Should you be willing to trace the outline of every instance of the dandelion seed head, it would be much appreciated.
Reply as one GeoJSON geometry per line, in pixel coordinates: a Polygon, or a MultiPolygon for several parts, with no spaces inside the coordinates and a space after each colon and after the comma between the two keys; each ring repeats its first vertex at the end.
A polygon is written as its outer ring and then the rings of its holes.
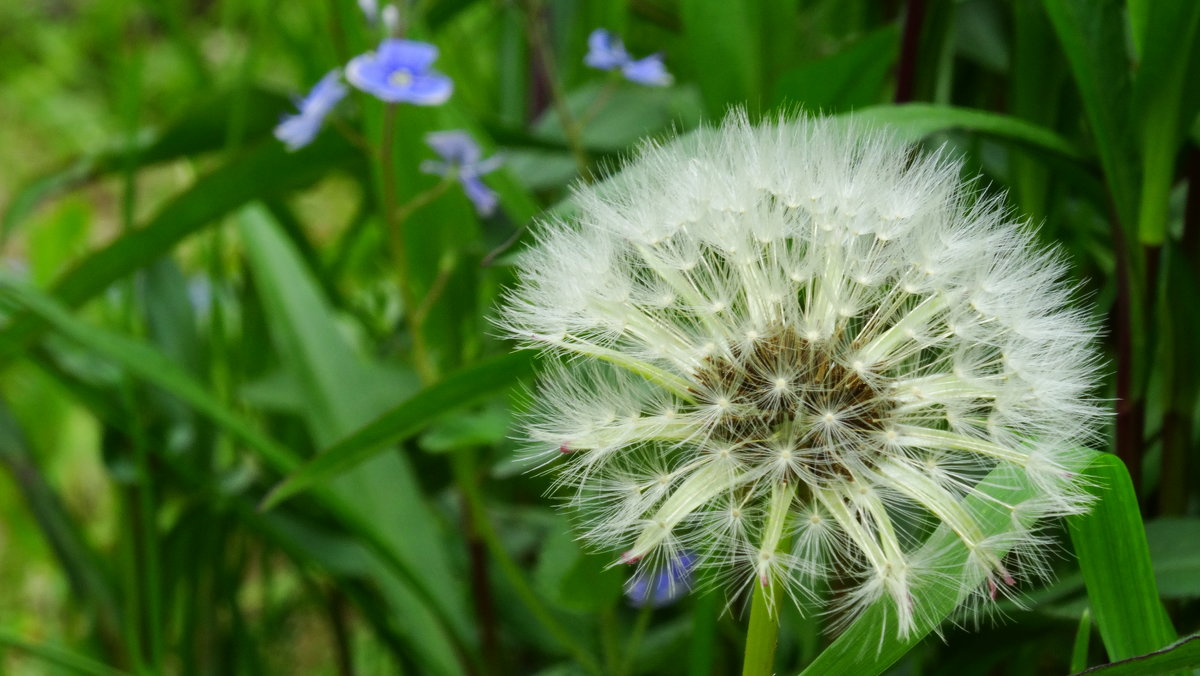
{"type": "Polygon", "coordinates": [[[1000,200],[959,179],[960,166],[943,154],[926,154],[887,135],[824,119],[781,120],[755,126],[735,112],[721,126],[666,144],[650,144],[617,175],[576,192],[577,217],[543,224],[520,264],[519,282],[506,298],[500,325],[525,345],[561,357],[542,375],[526,423],[531,459],[555,476],[554,487],[580,516],[585,538],[650,575],[686,551],[696,569],[715,568],[735,592],[756,584],[777,584],[791,599],[809,599],[833,576],[851,586],[826,608],[840,627],[881,598],[892,606],[898,635],[910,633],[923,612],[913,591],[921,580],[946,577],[959,583],[965,603],[990,603],[1045,570],[1046,540],[1036,523],[1087,509],[1075,449],[1094,436],[1101,408],[1091,396],[1100,363],[1092,346],[1097,327],[1075,304],[1077,293],[1059,256],[1037,245],[1028,226],[1015,220],[1000,200]],[[1034,496],[1012,506],[1012,524],[1002,533],[984,527],[985,478],[1003,467],[1026,475],[1034,496]],[[967,556],[961,570],[938,569],[929,534],[938,525],[967,556]]]}

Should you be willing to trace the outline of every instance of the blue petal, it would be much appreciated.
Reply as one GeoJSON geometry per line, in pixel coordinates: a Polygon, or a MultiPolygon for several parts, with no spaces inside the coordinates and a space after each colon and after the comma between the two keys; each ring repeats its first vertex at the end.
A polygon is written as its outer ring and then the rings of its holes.
{"type": "Polygon", "coordinates": [[[696,557],[688,552],[682,552],[678,557],[668,563],[665,568],[655,571],[641,569],[626,582],[625,593],[631,604],[637,607],[647,606],[660,607],[673,603],[689,591],[692,581],[692,569],[696,562],[696,557]]]}
{"type": "Polygon", "coordinates": [[[666,86],[672,84],[674,78],[665,68],[661,54],[654,54],[639,60],[629,62],[623,65],[622,70],[624,75],[628,80],[641,84],[653,86],[666,86]]]}
{"type": "Polygon", "coordinates": [[[473,203],[480,216],[488,216],[493,213],[498,203],[498,196],[482,182],[478,176],[471,174],[461,174],[460,180],[466,195],[473,203]]]}
{"type": "Polygon", "coordinates": [[[457,165],[465,165],[477,163],[482,155],[480,148],[466,131],[460,130],[450,130],[430,133],[425,136],[426,143],[442,158],[449,163],[457,165]]]}
{"type": "Polygon", "coordinates": [[[286,146],[287,150],[294,151],[311,143],[318,133],[322,125],[323,119],[319,117],[299,114],[285,117],[274,129],[274,136],[286,146]]]}
{"type": "Polygon", "coordinates": [[[621,40],[610,32],[604,29],[596,29],[589,36],[588,41],[589,51],[584,60],[586,65],[603,70],[611,70],[619,68],[629,61],[629,57],[621,40]]]}
{"type": "Polygon", "coordinates": [[[395,100],[420,105],[439,105],[447,101],[453,90],[453,82],[449,77],[433,71],[429,71],[424,74],[414,76],[412,80],[398,92],[395,100]]]}
{"type": "Polygon", "coordinates": [[[321,129],[325,118],[347,93],[346,87],[341,83],[338,71],[334,70],[326,74],[303,99],[297,103],[299,111],[296,115],[286,116],[274,130],[275,137],[283,142],[289,151],[294,151],[311,143],[321,129]]]}
{"type": "Polygon", "coordinates": [[[430,43],[393,38],[385,39],[380,45],[377,54],[378,59],[391,69],[402,68],[419,72],[428,69],[438,57],[438,48],[430,43]]]}

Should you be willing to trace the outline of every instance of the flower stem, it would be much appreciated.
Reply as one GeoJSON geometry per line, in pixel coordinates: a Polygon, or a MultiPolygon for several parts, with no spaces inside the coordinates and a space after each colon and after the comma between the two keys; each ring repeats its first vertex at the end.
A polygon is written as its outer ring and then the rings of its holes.
{"type": "Polygon", "coordinates": [[[748,630],[744,656],[742,676],[770,676],[773,672],[773,666],[779,626],[777,613],[773,614],[770,609],[774,604],[775,584],[762,585],[756,582],[753,587],[750,623],[748,630]]]}
{"type": "Polygon", "coordinates": [[[570,109],[560,82],[559,82],[541,16],[542,4],[539,0],[527,0],[524,4],[527,39],[548,86],[552,105],[563,129],[567,144],[576,163],[581,177],[586,182],[591,182],[588,155],[583,142],[581,125],[570,109]]]}

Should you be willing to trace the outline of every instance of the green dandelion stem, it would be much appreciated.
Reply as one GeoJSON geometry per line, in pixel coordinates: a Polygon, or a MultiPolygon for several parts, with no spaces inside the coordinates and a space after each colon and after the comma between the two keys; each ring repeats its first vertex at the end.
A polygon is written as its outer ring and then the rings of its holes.
{"type": "Polygon", "coordinates": [[[779,614],[770,612],[775,602],[776,586],[773,582],[765,585],[756,582],[752,585],[753,593],[750,621],[746,642],[742,676],[770,676],[773,672],[774,656],[777,642],[779,625],[779,614]]]}

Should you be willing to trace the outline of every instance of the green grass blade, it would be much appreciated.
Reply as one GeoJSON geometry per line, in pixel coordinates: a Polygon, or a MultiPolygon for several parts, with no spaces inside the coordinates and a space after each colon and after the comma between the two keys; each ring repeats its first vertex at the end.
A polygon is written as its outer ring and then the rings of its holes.
{"type": "MultiPolygon", "coordinates": [[[[256,204],[240,213],[239,230],[281,367],[290,370],[302,387],[302,417],[317,444],[326,445],[347,435],[405,397],[405,387],[387,370],[355,353],[339,329],[333,311],[298,254],[266,209],[256,204]]],[[[453,674],[461,668],[455,653],[467,650],[470,633],[465,590],[456,581],[439,519],[424,498],[411,461],[401,453],[378,454],[360,466],[335,478],[328,491],[343,500],[353,514],[376,525],[380,545],[414,574],[422,593],[415,593],[408,578],[396,579],[378,565],[378,580],[410,640],[410,646],[429,673],[453,674]]]]}
{"type": "MultiPolygon", "coordinates": [[[[884,598],[872,605],[801,673],[805,676],[818,676],[826,674],[853,674],[857,676],[871,676],[881,673],[898,660],[941,624],[959,605],[961,590],[983,583],[983,578],[961,582],[953,573],[942,577],[930,577],[915,584],[912,591],[915,625],[908,638],[900,638],[895,634],[896,619],[891,600],[884,598]]],[[[978,487],[990,500],[971,495],[966,500],[972,513],[981,515],[980,524],[986,537],[1010,529],[1012,514],[1004,505],[1017,503],[1035,496],[1036,492],[1021,469],[1004,465],[990,473],[978,487]]],[[[921,548],[932,557],[931,569],[942,571],[964,570],[968,553],[950,529],[943,524],[921,548]]]]}
{"type": "Polygon", "coordinates": [[[1200,74],[1200,48],[1197,44],[1197,35],[1200,31],[1200,2],[1161,1],[1148,3],[1142,57],[1134,83],[1133,94],[1134,109],[1140,129],[1142,160],[1142,188],[1137,227],[1140,242],[1153,246],[1161,246],[1167,234],[1170,192],[1175,178],[1175,159],[1187,128],[1195,118],[1200,105],[1200,88],[1195,86],[1195,77],[1200,74]]]}
{"type": "Polygon", "coordinates": [[[7,631],[0,631],[0,645],[34,656],[46,662],[69,670],[74,673],[92,676],[130,676],[128,672],[107,665],[65,648],[48,644],[29,641],[7,631]]]}
{"type": "Polygon", "coordinates": [[[286,470],[297,465],[298,461],[292,452],[271,440],[215,398],[174,361],[153,347],[120,334],[83,322],[71,315],[69,311],[48,294],[10,279],[0,280],[0,301],[14,304],[57,332],[108,360],[121,366],[137,377],[165,390],[207,417],[231,435],[257,450],[274,467],[286,470]]]}
{"type": "Polygon", "coordinates": [[[1119,660],[1159,649],[1177,637],[1160,601],[1136,496],[1126,468],[1116,456],[1104,454],[1098,457],[1089,468],[1088,477],[1098,499],[1088,514],[1068,518],[1070,534],[1085,582],[1092,614],[1110,659],[1119,660]]]}
{"type": "MultiPolygon", "coordinates": [[[[235,97],[248,96],[247,109],[251,113],[245,121],[244,138],[250,140],[267,136],[278,122],[278,116],[289,104],[286,98],[273,92],[256,88],[246,92],[222,92],[202,99],[187,107],[187,111],[176,120],[159,131],[140,135],[133,151],[141,167],[220,150],[226,145],[229,132],[227,126],[228,111],[235,97]]],[[[34,179],[14,192],[0,222],[0,244],[44,201],[86,183],[100,179],[123,169],[130,151],[122,145],[73,160],[63,167],[34,179]]]]}
{"type": "Polygon", "coordinates": [[[749,105],[752,111],[761,104],[764,68],[761,50],[764,46],[760,28],[759,3],[728,2],[724,0],[683,0],[679,7],[687,48],[687,61],[692,67],[692,76],[699,86],[709,115],[719,118],[731,104],[749,105]]]}
{"type": "Polygon", "coordinates": [[[1043,4],[1051,20],[1067,58],[1082,100],[1096,146],[1121,222],[1125,228],[1133,228],[1137,195],[1134,156],[1130,143],[1130,94],[1129,59],[1126,50],[1126,33],[1122,3],[1117,0],[1044,0],[1043,4]]]}
{"type": "Polygon", "coordinates": [[[1051,130],[1033,123],[1007,115],[945,105],[913,103],[902,105],[886,105],[862,109],[845,115],[848,119],[889,126],[906,138],[918,139],[937,132],[961,129],[1015,144],[1027,148],[1070,160],[1080,160],[1084,155],[1074,144],[1051,130]]]}
{"type": "Polygon", "coordinates": [[[1159,650],[1092,668],[1082,672],[1082,674],[1101,674],[1105,676],[1155,676],[1163,674],[1193,671],[1200,668],[1200,632],[1184,638],[1159,650]]]}
{"type": "MultiPolygon", "coordinates": [[[[60,303],[75,308],[100,293],[114,281],[121,279],[166,254],[184,238],[255,198],[283,193],[311,183],[332,169],[349,165],[362,158],[359,151],[339,136],[325,135],[315,143],[295,153],[288,153],[279,143],[268,142],[211,172],[165,205],[149,222],[87,257],[55,283],[52,291],[60,303]]],[[[0,337],[0,357],[19,351],[45,324],[30,315],[14,319],[0,337]]]]}
{"type": "Polygon", "coordinates": [[[492,397],[510,387],[519,379],[531,373],[534,359],[530,352],[515,352],[463,369],[426,388],[325,450],[272,490],[264,501],[264,508],[270,508],[313,486],[327,481],[357,466],[388,447],[415,435],[440,416],[492,397]]]}
{"type": "Polygon", "coordinates": [[[1087,668],[1088,654],[1090,645],[1091,629],[1091,618],[1090,611],[1085,608],[1082,612],[1076,632],[1070,665],[1071,672],[1078,672],[1087,668]]]}
{"type": "Polygon", "coordinates": [[[878,102],[895,64],[899,39],[898,26],[890,25],[872,32],[848,47],[828,57],[802,64],[783,73],[774,87],[773,101],[777,105],[802,105],[807,112],[828,114],[838,111],[870,105],[878,102]]]}

